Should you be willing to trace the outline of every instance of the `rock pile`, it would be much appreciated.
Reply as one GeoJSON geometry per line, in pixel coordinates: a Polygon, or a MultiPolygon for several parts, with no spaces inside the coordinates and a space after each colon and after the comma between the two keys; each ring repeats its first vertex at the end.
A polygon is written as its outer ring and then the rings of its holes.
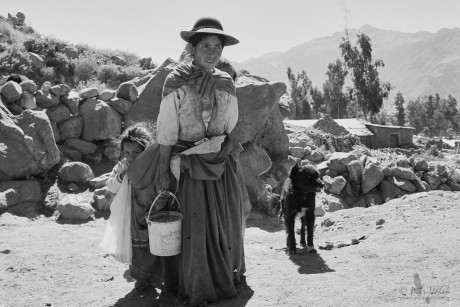
{"type": "MultiPolygon", "coordinates": [[[[95,178],[93,172],[82,161],[95,165],[104,160],[115,161],[120,154],[116,139],[125,127],[140,121],[155,121],[159,111],[164,80],[178,63],[168,60],[149,75],[122,84],[114,91],[107,90],[101,92],[96,88],[88,88],[78,92],[64,84],[53,85],[45,82],[40,88],[30,79],[18,83],[12,80],[7,82],[0,87],[0,132],[4,154],[0,156],[0,181],[10,181],[25,182],[32,176],[40,174],[44,175],[55,165],[60,165],[59,178],[69,184],[66,192],[78,191],[80,185],[89,185],[95,179],[98,183],[93,186],[95,190],[92,205],[99,210],[109,210],[110,203],[113,198],[105,188],[105,179],[95,178]]],[[[270,82],[246,73],[240,75],[236,85],[239,108],[239,120],[233,134],[243,145],[244,151],[240,157],[250,202],[255,206],[264,203],[268,189],[260,176],[263,175],[276,185],[285,179],[289,169],[294,162],[288,160],[288,141],[278,104],[279,99],[286,91],[285,83],[278,82],[270,82]]],[[[73,213],[86,217],[92,214],[90,210],[68,210],[68,204],[61,206],[50,204],[54,198],[48,197],[44,200],[48,208],[57,208],[69,216],[73,213]]],[[[0,188],[0,195],[4,195],[0,213],[18,204],[7,199],[12,193],[0,188]]],[[[83,201],[77,200],[80,205],[83,201]]]]}
{"type": "MultiPolygon", "coordinates": [[[[442,164],[429,164],[426,160],[410,158],[387,163],[380,162],[375,158],[353,152],[345,153],[336,151],[326,160],[316,165],[325,183],[324,191],[326,195],[320,196],[319,209],[316,214],[321,216],[325,212],[331,212],[346,208],[359,207],[366,207],[383,204],[395,198],[402,197],[407,194],[430,191],[431,190],[460,191],[460,169],[456,169],[451,172],[442,164]]],[[[308,154],[305,159],[297,162],[303,163],[311,163],[308,154]]],[[[301,149],[291,150],[291,153],[295,153],[301,149]]]]}

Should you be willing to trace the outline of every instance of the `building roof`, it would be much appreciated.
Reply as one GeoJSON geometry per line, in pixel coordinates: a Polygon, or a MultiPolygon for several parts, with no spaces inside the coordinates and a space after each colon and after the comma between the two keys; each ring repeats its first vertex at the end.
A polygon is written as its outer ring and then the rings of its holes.
{"type": "MultiPolygon", "coordinates": [[[[336,123],[344,128],[351,134],[358,136],[370,136],[374,135],[366,126],[364,122],[358,119],[354,118],[350,118],[346,119],[333,119],[336,123]]],[[[312,127],[319,120],[316,119],[312,120],[284,120],[283,122],[287,124],[294,125],[307,128],[312,127]]]]}

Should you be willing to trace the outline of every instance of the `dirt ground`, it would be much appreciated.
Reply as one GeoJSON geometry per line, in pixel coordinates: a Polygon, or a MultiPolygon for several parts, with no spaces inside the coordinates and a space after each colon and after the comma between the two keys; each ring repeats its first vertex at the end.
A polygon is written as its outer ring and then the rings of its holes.
{"type": "MultiPolygon", "coordinates": [[[[317,219],[316,234],[317,254],[300,253],[295,255],[287,255],[285,251],[285,234],[282,226],[276,219],[250,220],[245,234],[245,246],[247,273],[239,288],[239,295],[236,299],[220,301],[212,306],[403,306],[460,306],[460,192],[434,192],[414,194],[376,207],[342,210],[317,219]],[[420,283],[413,277],[416,272],[419,277],[420,283]],[[352,239],[360,244],[349,245],[352,239]]],[[[126,265],[117,262],[98,247],[106,222],[103,218],[79,224],[64,223],[43,217],[33,221],[4,213],[0,218],[0,306],[183,306],[181,301],[161,294],[159,290],[140,292],[134,289],[134,282],[129,276],[126,265]]]]}

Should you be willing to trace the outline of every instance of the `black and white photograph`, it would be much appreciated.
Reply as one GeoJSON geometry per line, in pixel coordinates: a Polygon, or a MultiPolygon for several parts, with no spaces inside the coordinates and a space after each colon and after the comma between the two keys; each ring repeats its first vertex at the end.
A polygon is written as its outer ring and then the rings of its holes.
{"type": "Polygon", "coordinates": [[[460,79],[460,2],[456,0],[130,0],[0,0],[0,307],[204,307],[460,306],[460,79]]]}

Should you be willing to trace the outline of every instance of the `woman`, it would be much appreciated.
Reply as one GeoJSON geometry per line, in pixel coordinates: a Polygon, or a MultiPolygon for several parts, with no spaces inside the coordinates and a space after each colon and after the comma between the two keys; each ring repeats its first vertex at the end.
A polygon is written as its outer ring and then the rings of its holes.
{"type": "MultiPolygon", "coordinates": [[[[245,190],[238,158],[243,148],[230,134],[238,119],[238,107],[233,79],[226,73],[215,68],[222,54],[224,46],[237,44],[238,40],[224,32],[221,24],[217,19],[203,18],[198,20],[191,31],[181,31],[181,37],[191,45],[193,63],[182,63],[167,77],[163,90],[163,97],[157,122],[157,142],[159,146],[146,150],[137,160],[133,168],[129,170],[128,175],[132,180],[134,193],[133,208],[137,207],[138,212],[143,212],[155,194],[163,190],[176,190],[183,212],[182,249],[179,266],[169,265],[169,269],[163,267],[165,278],[165,287],[173,291],[176,282],[174,268],[179,267],[178,291],[192,306],[213,302],[222,297],[235,297],[237,293],[235,286],[245,271],[243,241],[244,207],[244,196],[245,190]]],[[[160,257],[142,255],[143,263],[139,264],[147,272],[159,271],[158,261],[174,263],[177,259],[157,259],[160,257]]],[[[136,268],[135,253],[133,248],[133,266],[136,268]]]]}

